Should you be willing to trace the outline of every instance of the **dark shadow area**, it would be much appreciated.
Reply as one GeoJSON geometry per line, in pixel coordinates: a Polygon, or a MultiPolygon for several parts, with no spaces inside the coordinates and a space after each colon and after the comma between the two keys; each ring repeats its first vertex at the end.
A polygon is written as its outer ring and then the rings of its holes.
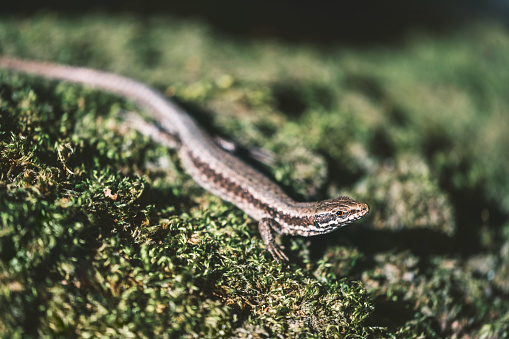
{"type": "Polygon", "coordinates": [[[345,87],[354,91],[362,94],[369,98],[375,102],[377,102],[387,98],[387,95],[382,84],[370,75],[358,75],[346,74],[346,78],[344,82],[345,87]]]}
{"type": "Polygon", "coordinates": [[[393,143],[391,136],[389,134],[390,132],[380,126],[379,128],[374,129],[370,144],[370,153],[378,157],[383,160],[384,159],[392,159],[396,154],[396,147],[393,143]]]}
{"type": "Polygon", "coordinates": [[[126,13],[143,16],[148,15],[167,15],[204,20],[220,31],[234,36],[246,38],[278,38],[293,41],[303,41],[323,44],[342,43],[357,45],[398,42],[410,31],[418,30],[433,34],[439,34],[455,29],[468,22],[477,18],[491,16],[505,21],[509,18],[507,11],[509,6],[495,0],[484,1],[478,0],[449,0],[445,1],[433,0],[406,1],[402,0],[342,2],[322,0],[288,0],[236,1],[232,0],[214,1],[199,0],[181,1],[168,1],[150,0],[142,2],[120,0],[75,2],[59,0],[50,0],[43,3],[34,1],[8,2],[2,5],[2,13],[30,14],[40,11],[57,11],[72,15],[80,15],[88,11],[107,11],[113,14],[126,13]]]}
{"type": "Polygon", "coordinates": [[[280,82],[272,85],[272,91],[275,101],[276,108],[290,118],[298,118],[308,110],[311,108],[317,109],[322,108],[326,110],[332,109],[334,105],[334,95],[331,89],[319,84],[311,82],[294,83],[284,82],[280,82]]]}
{"type": "MultiPolygon", "coordinates": [[[[395,302],[391,300],[386,296],[378,296],[373,300],[374,306],[374,311],[367,320],[367,325],[372,326],[382,326],[387,328],[392,331],[399,329],[414,317],[414,312],[412,302],[404,301],[395,302]]],[[[435,324],[437,330],[439,329],[438,324],[435,324]]],[[[404,300],[402,298],[398,300],[404,300]]]]}
{"type": "Polygon", "coordinates": [[[367,257],[371,257],[377,253],[390,252],[403,252],[407,251],[417,256],[424,257],[435,255],[451,255],[455,253],[457,248],[453,243],[458,243],[454,239],[442,233],[426,229],[406,229],[398,231],[379,230],[375,230],[355,224],[352,224],[328,234],[310,238],[310,243],[309,248],[312,259],[318,259],[322,257],[325,249],[340,244],[346,244],[354,246],[367,257]]]}
{"type": "MultiPolygon", "coordinates": [[[[336,159],[331,158],[331,156],[322,152],[321,155],[325,158],[328,168],[328,183],[334,182],[338,187],[347,187],[352,185],[360,180],[365,174],[363,169],[359,166],[354,167],[355,164],[346,164],[336,159]]],[[[320,188],[323,197],[327,197],[327,183],[324,187],[320,188]]]]}
{"type": "MultiPolygon", "coordinates": [[[[479,186],[472,188],[456,188],[447,178],[447,173],[441,176],[440,183],[444,190],[448,192],[455,211],[458,211],[455,215],[457,224],[458,225],[455,236],[455,248],[457,252],[463,256],[468,256],[486,250],[481,242],[482,225],[485,224],[491,228],[500,229],[507,221],[508,216],[500,210],[500,205],[487,198],[484,188],[479,186]],[[488,211],[489,221],[483,221],[482,217],[485,211],[488,211]]],[[[498,246],[502,246],[503,238],[497,238],[498,246]]]]}
{"type": "Polygon", "coordinates": [[[289,116],[295,116],[297,117],[302,115],[308,107],[306,101],[301,93],[300,93],[298,88],[293,87],[289,86],[278,85],[274,87],[273,91],[276,102],[276,106],[278,110],[284,113],[289,116]]]}
{"type": "MultiPolygon", "coordinates": [[[[451,178],[460,175],[467,177],[470,170],[473,166],[470,160],[463,157],[459,163],[441,168],[439,175],[439,184],[442,190],[447,193],[454,208],[457,227],[454,238],[454,250],[464,257],[487,249],[481,243],[482,224],[493,228],[500,228],[507,220],[508,216],[500,208],[500,204],[498,204],[488,197],[481,181],[472,186],[466,185],[462,187],[457,187],[451,178]],[[483,220],[482,216],[487,212],[490,220],[483,220]]],[[[426,139],[427,143],[423,144],[423,152],[430,163],[433,164],[436,156],[441,153],[447,153],[447,150],[453,149],[452,142],[447,136],[446,132],[437,129],[435,133],[426,139]]]]}

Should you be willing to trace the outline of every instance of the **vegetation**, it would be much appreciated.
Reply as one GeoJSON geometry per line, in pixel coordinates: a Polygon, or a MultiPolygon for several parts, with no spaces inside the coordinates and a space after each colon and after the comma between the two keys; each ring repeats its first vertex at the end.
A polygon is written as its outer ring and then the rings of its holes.
{"type": "Polygon", "coordinates": [[[509,81],[509,34],[504,27],[484,21],[443,36],[414,35],[397,47],[326,47],[272,40],[241,41],[221,34],[200,22],[166,17],[151,17],[142,21],[130,16],[89,15],[75,18],[47,14],[0,20],[0,54],[89,67],[123,74],[154,86],[186,107],[208,129],[246,147],[268,151],[273,161],[262,168],[299,200],[316,200],[345,194],[370,204],[372,212],[366,220],[322,237],[281,239],[292,262],[289,269],[276,264],[265,250],[255,222],[235,207],[204,191],[184,172],[175,153],[126,128],[117,113],[138,110],[134,103],[85,87],[0,70],[0,336],[14,338],[32,336],[129,337],[464,337],[498,338],[509,336],[509,156],[509,99],[506,92],[509,81]]]}

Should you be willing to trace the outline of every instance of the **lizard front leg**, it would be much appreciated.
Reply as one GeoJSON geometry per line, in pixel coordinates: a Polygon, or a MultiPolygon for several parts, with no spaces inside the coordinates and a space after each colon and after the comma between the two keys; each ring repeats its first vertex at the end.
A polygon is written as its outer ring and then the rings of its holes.
{"type": "Polygon", "coordinates": [[[273,219],[269,218],[262,218],[259,222],[259,231],[268,251],[272,254],[273,258],[278,262],[288,262],[289,260],[282,250],[280,246],[276,244],[273,232],[281,233],[281,227],[277,221],[273,219]]]}

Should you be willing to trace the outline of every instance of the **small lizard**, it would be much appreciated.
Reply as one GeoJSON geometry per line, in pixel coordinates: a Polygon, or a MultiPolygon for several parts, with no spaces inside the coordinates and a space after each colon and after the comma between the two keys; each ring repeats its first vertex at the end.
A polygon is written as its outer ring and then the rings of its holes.
{"type": "Polygon", "coordinates": [[[345,196],[317,202],[296,202],[284,193],[280,187],[252,167],[218,146],[210,136],[206,134],[184,110],[155,90],[137,81],[118,75],[90,69],[9,58],[0,56],[0,67],[49,78],[62,80],[86,85],[118,95],[134,102],[147,112],[158,125],[174,139],[171,143],[177,150],[183,166],[196,182],[206,189],[225,200],[234,204],[259,222],[259,231],[267,249],[277,261],[288,261],[288,257],[275,242],[273,232],[286,235],[311,236],[328,233],[363,217],[369,212],[369,206],[345,196]]]}

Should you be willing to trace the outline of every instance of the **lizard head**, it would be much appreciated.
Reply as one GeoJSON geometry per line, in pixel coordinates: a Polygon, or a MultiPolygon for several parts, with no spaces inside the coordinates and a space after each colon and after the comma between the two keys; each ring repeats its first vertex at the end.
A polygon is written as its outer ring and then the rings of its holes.
{"type": "Polygon", "coordinates": [[[337,198],[321,201],[317,203],[314,215],[313,221],[315,228],[319,230],[317,234],[330,232],[339,227],[341,227],[361,218],[369,213],[369,206],[366,204],[352,199],[346,196],[342,196],[337,198]]]}

